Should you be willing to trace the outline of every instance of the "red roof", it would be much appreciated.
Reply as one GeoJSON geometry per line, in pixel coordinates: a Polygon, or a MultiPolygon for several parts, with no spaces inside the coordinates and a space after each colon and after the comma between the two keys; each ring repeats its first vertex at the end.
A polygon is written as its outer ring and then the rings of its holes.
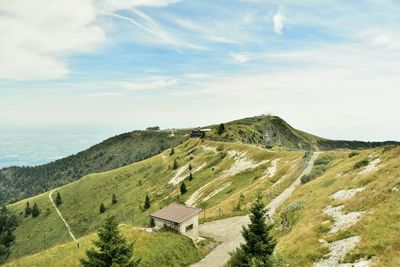
{"type": "Polygon", "coordinates": [[[173,203],[172,204],[149,215],[152,217],[176,223],[181,223],[190,218],[198,214],[203,210],[199,208],[189,207],[181,204],[173,203]]]}

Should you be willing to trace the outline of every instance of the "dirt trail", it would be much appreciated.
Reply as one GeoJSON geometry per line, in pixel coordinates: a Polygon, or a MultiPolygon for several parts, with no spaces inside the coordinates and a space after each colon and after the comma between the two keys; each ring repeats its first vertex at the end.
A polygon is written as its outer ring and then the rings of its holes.
{"type": "MultiPolygon", "coordinates": [[[[243,242],[243,238],[241,234],[242,227],[249,224],[250,221],[248,216],[239,216],[205,223],[199,226],[200,235],[211,237],[218,241],[223,242],[218,246],[199,262],[190,266],[197,267],[223,266],[228,261],[230,256],[229,253],[239,246],[243,242]]],[[[293,192],[301,183],[301,177],[309,173],[314,165],[315,160],[319,157],[320,152],[314,152],[307,166],[296,180],[268,205],[269,213],[271,217],[275,214],[277,208],[286,200],[290,197],[293,192]]]]}
{"type": "Polygon", "coordinates": [[[61,218],[65,225],[67,229],[69,234],[74,241],[76,241],[76,239],[71,230],[70,227],[66,221],[63,217],[61,213],[54,202],[52,196],[53,191],[50,191],[49,195],[48,196],[50,200],[57,212],[60,218],[61,218]]]}

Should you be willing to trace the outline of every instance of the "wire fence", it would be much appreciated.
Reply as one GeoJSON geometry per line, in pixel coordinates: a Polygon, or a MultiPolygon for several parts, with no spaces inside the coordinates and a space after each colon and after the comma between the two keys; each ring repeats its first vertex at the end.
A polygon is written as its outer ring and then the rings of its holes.
{"type": "MultiPolygon", "coordinates": [[[[199,218],[201,223],[225,218],[235,216],[239,216],[249,214],[253,199],[248,199],[240,203],[240,200],[235,201],[231,201],[228,203],[224,203],[224,205],[219,205],[204,209],[199,218]]],[[[280,179],[269,187],[268,189],[261,191],[264,204],[266,205],[278,196],[287,188],[298,178],[299,178],[302,172],[306,167],[309,160],[309,156],[305,155],[300,165],[289,175],[285,177],[280,179]]]]}

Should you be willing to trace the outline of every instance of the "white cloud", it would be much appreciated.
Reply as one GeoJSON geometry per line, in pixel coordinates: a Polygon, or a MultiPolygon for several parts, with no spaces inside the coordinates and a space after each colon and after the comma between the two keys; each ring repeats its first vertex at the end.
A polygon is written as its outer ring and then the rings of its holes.
{"type": "MultiPolygon", "coordinates": [[[[107,82],[93,83],[87,84],[87,87],[92,90],[107,90],[107,92],[112,89],[115,90],[119,90],[119,93],[131,91],[141,91],[167,88],[175,85],[178,83],[177,79],[169,77],[150,76],[146,77],[136,80],[130,80],[114,82],[107,82]]],[[[94,93],[97,94],[98,92],[94,93]]]]}
{"type": "MultiPolygon", "coordinates": [[[[69,74],[68,58],[76,53],[91,52],[97,48],[106,41],[105,31],[97,22],[97,16],[101,11],[113,12],[120,9],[132,8],[144,6],[161,7],[173,3],[181,2],[177,0],[53,0],[15,0],[11,1],[0,0],[0,79],[21,80],[48,80],[62,78],[69,74]]],[[[154,35],[166,42],[179,42],[160,26],[142,13],[136,13],[146,21],[146,25],[138,24],[154,35]]]]}
{"type": "Polygon", "coordinates": [[[141,82],[119,82],[114,85],[118,88],[137,91],[135,90],[144,90],[159,89],[175,85],[178,81],[175,79],[163,78],[165,79],[160,79],[152,80],[141,82]]]}
{"type": "Polygon", "coordinates": [[[60,78],[68,74],[68,68],[65,62],[66,58],[73,53],[90,51],[105,40],[103,30],[92,23],[96,20],[96,13],[91,1],[87,0],[38,0],[34,1],[24,0],[16,0],[12,1],[0,0],[0,79],[30,80],[41,79],[55,79],[60,78]]]}
{"type": "Polygon", "coordinates": [[[273,16],[273,28],[276,33],[281,35],[282,33],[283,35],[283,29],[285,25],[284,24],[285,20],[285,16],[283,14],[282,7],[279,7],[277,11],[273,16]]]}
{"type": "Polygon", "coordinates": [[[221,43],[236,44],[240,43],[240,38],[233,33],[231,28],[231,31],[226,31],[226,29],[221,29],[221,25],[217,23],[213,22],[212,24],[208,25],[201,25],[192,21],[193,20],[179,18],[174,20],[175,23],[182,28],[198,34],[203,38],[217,43],[221,43]]]}
{"type": "Polygon", "coordinates": [[[360,34],[360,37],[364,40],[366,40],[367,44],[368,44],[377,48],[384,48],[390,50],[395,50],[400,49],[400,33],[397,31],[392,31],[385,29],[376,28],[373,28],[365,30],[360,34]]]}
{"type": "Polygon", "coordinates": [[[91,93],[86,95],[86,97],[92,98],[103,97],[107,97],[120,96],[121,94],[122,93],[114,92],[100,92],[98,93],[91,93]]]}
{"type": "Polygon", "coordinates": [[[129,9],[140,7],[162,7],[167,5],[181,2],[183,0],[97,0],[96,2],[96,6],[104,11],[109,12],[113,12],[118,10],[129,9]]]}
{"type": "Polygon", "coordinates": [[[241,63],[245,63],[251,60],[251,58],[249,54],[241,53],[231,53],[230,55],[233,61],[233,62],[243,64],[241,63]]]}

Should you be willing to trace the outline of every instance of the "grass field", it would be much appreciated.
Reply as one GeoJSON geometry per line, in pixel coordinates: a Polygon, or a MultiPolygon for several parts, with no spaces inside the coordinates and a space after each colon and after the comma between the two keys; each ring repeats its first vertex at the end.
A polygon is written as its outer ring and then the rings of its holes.
{"type": "MultiPolygon", "coordinates": [[[[195,247],[192,241],[188,238],[182,235],[171,232],[158,232],[148,233],[126,225],[120,227],[121,232],[126,236],[129,241],[134,241],[134,258],[141,258],[141,267],[146,267],[157,266],[162,267],[177,266],[187,266],[200,260],[203,256],[201,251],[195,247]]],[[[79,259],[84,258],[86,250],[92,246],[92,240],[97,238],[97,234],[91,234],[78,240],[79,244],[79,249],[77,246],[77,242],[73,241],[68,243],[51,248],[36,255],[23,257],[4,266],[13,267],[26,266],[33,267],[51,267],[55,266],[62,267],[74,267],[80,266],[79,259]]]]}
{"type": "MultiPolygon", "coordinates": [[[[148,214],[173,202],[184,202],[193,197],[196,191],[199,199],[193,203],[205,209],[205,213],[201,213],[201,218],[207,220],[236,215],[245,213],[257,190],[268,191],[274,183],[289,179],[297,172],[303,161],[303,152],[270,151],[249,145],[191,139],[174,149],[175,153],[171,156],[170,149],[157,156],[117,169],[108,172],[91,174],[79,180],[55,190],[61,194],[63,203],[59,208],[77,238],[93,233],[107,215],[116,215],[122,223],[144,226],[148,223],[148,214]],[[151,200],[151,208],[145,211],[140,209],[148,192],[151,200]],[[184,195],[180,195],[179,186],[183,178],[188,190],[184,195]],[[100,214],[99,208],[101,202],[107,207],[106,213],[100,214]],[[189,181],[187,177],[189,173],[189,163],[192,167],[193,180],[189,181]],[[111,202],[113,192],[117,197],[118,201],[114,206],[111,202]],[[177,161],[177,168],[173,170],[173,160],[177,161]],[[169,181],[178,181],[170,185],[169,181]],[[236,208],[240,201],[240,209],[236,208]]],[[[26,255],[31,255],[71,240],[63,223],[52,206],[47,193],[15,203],[9,207],[20,214],[21,225],[15,230],[16,241],[12,249],[11,259],[26,255]],[[32,206],[35,201],[43,213],[37,218],[28,217],[24,218],[22,214],[28,199],[32,206]]],[[[287,184],[283,183],[276,187],[274,192],[283,188],[287,184]]]]}
{"type": "Polygon", "coordinates": [[[291,222],[289,229],[282,229],[282,225],[279,219],[275,231],[278,241],[278,252],[287,262],[289,266],[311,266],[313,262],[317,262],[330,251],[320,243],[322,239],[331,242],[354,236],[360,236],[361,240],[357,246],[344,257],[344,262],[354,262],[360,259],[372,259],[372,266],[400,266],[400,167],[399,163],[400,157],[400,147],[388,147],[358,151],[354,153],[343,151],[327,152],[320,156],[328,156],[330,160],[321,176],[301,186],[279,211],[282,219],[289,208],[292,207],[291,222]],[[365,211],[366,213],[356,224],[347,229],[342,230],[336,233],[329,233],[333,222],[332,218],[323,213],[323,209],[329,205],[336,206],[344,204],[344,213],[355,211],[365,211]],[[340,190],[360,188],[365,187],[363,191],[358,193],[349,200],[334,200],[330,196],[340,190]],[[369,161],[369,165],[360,167],[356,162],[369,161]],[[373,161],[378,162],[377,169],[373,168],[368,169],[373,161]],[[292,208],[298,206],[297,210],[292,208]]]}

